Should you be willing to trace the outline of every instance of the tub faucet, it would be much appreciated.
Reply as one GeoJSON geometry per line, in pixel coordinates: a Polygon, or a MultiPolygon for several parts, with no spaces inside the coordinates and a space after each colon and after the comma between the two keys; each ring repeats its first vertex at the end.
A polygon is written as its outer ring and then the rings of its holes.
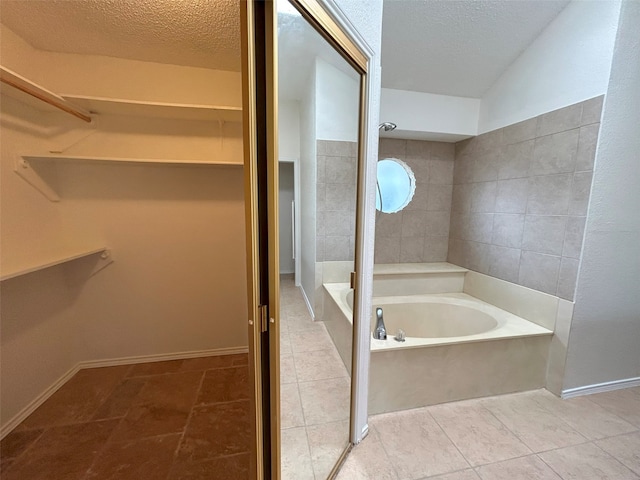
{"type": "Polygon", "coordinates": [[[376,320],[377,318],[376,328],[374,334],[374,338],[380,340],[386,340],[387,338],[386,329],[384,324],[383,315],[383,310],[379,306],[376,310],[376,320]]]}

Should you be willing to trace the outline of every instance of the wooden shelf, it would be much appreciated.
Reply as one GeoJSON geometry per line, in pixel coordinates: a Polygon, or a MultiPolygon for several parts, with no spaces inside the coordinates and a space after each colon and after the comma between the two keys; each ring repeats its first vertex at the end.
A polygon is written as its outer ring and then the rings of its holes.
{"type": "Polygon", "coordinates": [[[114,157],[80,156],[48,153],[40,155],[23,155],[22,158],[27,162],[55,161],[74,162],[92,163],[131,164],[161,165],[172,166],[200,166],[204,167],[219,166],[243,167],[243,163],[201,161],[177,159],[154,159],[132,158],[114,157]]]}
{"type": "Polygon", "coordinates": [[[89,112],[32,81],[20,75],[5,67],[0,66],[0,80],[2,83],[1,93],[16,99],[21,102],[43,111],[50,111],[50,112],[62,110],[86,122],[91,122],[91,118],[89,112]]]}
{"type": "Polygon", "coordinates": [[[242,107],[170,103],[148,102],[122,99],[72,95],[68,95],[61,95],[64,99],[92,113],[146,117],[151,118],[162,118],[203,121],[211,121],[242,122],[242,107]]]}
{"type": "Polygon", "coordinates": [[[29,261],[3,268],[0,277],[0,281],[4,281],[9,279],[35,272],[48,268],[90,256],[100,254],[101,265],[94,268],[93,273],[103,268],[108,264],[112,262],[110,251],[105,247],[101,247],[71,252],[61,252],[56,255],[52,255],[46,259],[38,261],[29,261]]]}

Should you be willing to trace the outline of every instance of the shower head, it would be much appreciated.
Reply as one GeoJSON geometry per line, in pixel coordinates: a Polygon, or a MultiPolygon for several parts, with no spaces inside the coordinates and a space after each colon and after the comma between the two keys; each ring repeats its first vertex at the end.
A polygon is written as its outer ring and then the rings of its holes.
{"type": "Polygon", "coordinates": [[[391,131],[392,131],[396,128],[396,124],[389,122],[385,122],[379,125],[379,130],[382,129],[386,132],[391,131]]]}

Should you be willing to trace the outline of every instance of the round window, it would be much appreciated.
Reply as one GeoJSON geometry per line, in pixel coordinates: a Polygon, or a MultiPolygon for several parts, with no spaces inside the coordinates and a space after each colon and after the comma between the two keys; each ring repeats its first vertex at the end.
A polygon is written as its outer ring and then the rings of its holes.
{"type": "Polygon", "coordinates": [[[378,162],[377,167],[377,186],[376,209],[384,213],[394,213],[400,211],[408,205],[413,197],[415,190],[415,177],[410,167],[404,161],[394,158],[387,158],[378,162]]]}

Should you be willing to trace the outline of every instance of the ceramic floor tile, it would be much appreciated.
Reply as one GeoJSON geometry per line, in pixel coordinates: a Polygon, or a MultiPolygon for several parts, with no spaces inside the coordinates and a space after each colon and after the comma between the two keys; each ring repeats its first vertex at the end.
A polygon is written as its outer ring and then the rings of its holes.
{"type": "Polygon", "coordinates": [[[304,420],[302,407],[297,383],[293,383],[289,384],[281,385],[280,397],[281,405],[281,429],[304,426],[304,420]]]}
{"type": "Polygon", "coordinates": [[[638,478],[635,474],[621,463],[594,444],[590,443],[547,452],[540,454],[540,458],[561,476],[565,480],[637,480],[638,478]]]}
{"type": "Polygon", "coordinates": [[[3,470],[5,469],[9,462],[7,461],[15,459],[25,452],[42,434],[44,430],[40,429],[35,430],[15,431],[8,434],[0,443],[0,460],[4,466],[3,470]]]}
{"type": "Polygon", "coordinates": [[[94,420],[113,418],[119,418],[125,416],[129,410],[135,399],[146,383],[147,379],[143,377],[138,378],[126,378],[119,384],[95,413],[92,418],[94,420]]]}
{"type": "Polygon", "coordinates": [[[314,473],[316,479],[326,479],[349,442],[349,421],[342,421],[323,425],[311,426],[307,427],[307,434],[314,473]]]}
{"type": "Polygon", "coordinates": [[[207,404],[248,399],[250,395],[249,376],[248,366],[239,366],[237,367],[232,367],[209,370],[205,372],[204,377],[196,403],[200,405],[207,404]]]}
{"type": "Polygon", "coordinates": [[[175,374],[167,374],[150,377],[136,398],[133,404],[114,433],[114,441],[122,441],[181,432],[185,428],[189,413],[196,397],[204,372],[186,372],[175,374]]]}
{"type": "Polygon", "coordinates": [[[588,439],[598,439],[628,433],[638,429],[632,425],[619,417],[596,404],[590,401],[588,397],[580,397],[567,400],[562,400],[547,392],[535,397],[536,401],[543,407],[556,415],[588,439]]]}
{"type": "Polygon", "coordinates": [[[477,403],[463,402],[430,407],[429,411],[448,436],[472,466],[476,466],[528,455],[533,452],[525,445],[510,431],[488,410],[477,403]]]}
{"type": "Polygon", "coordinates": [[[318,350],[302,352],[294,352],[295,368],[297,376],[299,382],[304,382],[343,377],[348,377],[348,373],[340,357],[335,348],[331,348],[326,350],[318,350]]]}
{"type": "Polygon", "coordinates": [[[628,434],[610,438],[596,442],[597,445],[626,466],[640,476],[640,432],[628,434]]]}
{"type": "Polygon", "coordinates": [[[461,470],[469,467],[468,463],[431,416],[426,409],[418,409],[371,417],[370,424],[377,433],[390,461],[401,480],[416,479],[461,470]]]}
{"type": "Polygon", "coordinates": [[[281,444],[282,448],[281,467],[282,480],[314,480],[314,476],[305,427],[298,428],[290,428],[281,432],[281,444]]]}
{"type": "Polygon", "coordinates": [[[336,480],[397,480],[398,476],[392,466],[382,445],[379,440],[370,435],[353,448],[339,472],[336,480]]]}
{"type": "Polygon", "coordinates": [[[172,466],[175,452],[182,435],[178,434],[156,437],[127,442],[109,443],[91,467],[85,480],[118,480],[163,479],[167,477],[172,466]]]}
{"type": "Polygon", "coordinates": [[[182,363],[178,371],[192,371],[205,370],[230,367],[236,366],[247,365],[248,361],[248,354],[234,354],[232,355],[222,355],[203,357],[191,358],[182,360],[182,363]]]}
{"type": "Polygon", "coordinates": [[[291,331],[290,335],[291,345],[293,353],[315,351],[319,350],[336,349],[323,323],[317,323],[311,327],[304,330],[295,331],[291,331]]]}
{"type": "Polygon", "coordinates": [[[476,471],[482,480],[562,480],[548,465],[535,455],[514,459],[479,467],[476,471]]]}
{"type": "Polygon", "coordinates": [[[280,354],[281,356],[286,355],[292,355],[292,350],[290,336],[289,334],[283,334],[285,335],[281,335],[280,342],[280,354]]]}
{"type": "Polygon", "coordinates": [[[176,464],[168,480],[247,480],[249,476],[250,456],[249,452],[235,455],[215,458],[208,461],[193,463],[180,463],[176,464]]]}
{"type": "Polygon", "coordinates": [[[637,387],[590,395],[587,398],[623,419],[639,428],[640,428],[640,387],[637,387]]]}
{"type": "Polygon", "coordinates": [[[296,332],[298,331],[316,328],[321,322],[314,322],[309,314],[299,315],[287,314],[287,327],[290,333],[296,332]]]}
{"type": "Polygon", "coordinates": [[[347,378],[336,378],[338,379],[322,380],[310,382],[299,383],[300,396],[306,425],[314,425],[346,420],[349,418],[350,401],[350,380],[347,378]]]}
{"type": "Polygon", "coordinates": [[[541,407],[534,399],[541,394],[538,391],[528,393],[494,397],[481,402],[484,407],[488,409],[527,446],[535,452],[539,452],[586,442],[586,439],[558,417],[541,407]]]}
{"type": "Polygon", "coordinates": [[[433,477],[429,477],[429,480],[480,480],[480,478],[472,469],[470,469],[460,471],[433,477]]]}
{"type": "Polygon", "coordinates": [[[297,300],[285,306],[286,311],[288,316],[298,316],[311,318],[308,308],[306,304],[303,300],[297,300]]]}
{"type": "Polygon", "coordinates": [[[297,378],[295,368],[294,359],[293,355],[289,354],[281,354],[280,359],[280,381],[281,385],[293,383],[297,383],[297,378]]]}
{"type": "Polygon", "coordinates": [[[44,432],[31,448],[18,458],[3,474],[3,480],[75,480],[82,478],[97,456],[100,450],[112,433],[119,420],[107,420],[103,421],[53,427],[44,432]]]}
{"type": "Polygon", "coordinates": [[[185,360],[180,359],[174,360],[155,362],[143,363],[137,364],[132,366],[127,376],[129,377],[148,376],[179,372],[184,361],[185,360]]]}
{"type": "Polygon", "coordinates": [[[250,448],[250,405],[248,400],[234,402],[213,404],[194,408],[192,413],[181,444],[178,451],[178,460],[182,463],[208,461],[220,456],[225,456],[247,452],[250,448]]]}
{"type": "Polygon", "coordinates": [[[78,372],[46,401],[20,425],[19,429],[33,429],[89,421],[96,411],[126,375],[130,368],[129,364],[124,366],[84,369],[78,372]]]}

